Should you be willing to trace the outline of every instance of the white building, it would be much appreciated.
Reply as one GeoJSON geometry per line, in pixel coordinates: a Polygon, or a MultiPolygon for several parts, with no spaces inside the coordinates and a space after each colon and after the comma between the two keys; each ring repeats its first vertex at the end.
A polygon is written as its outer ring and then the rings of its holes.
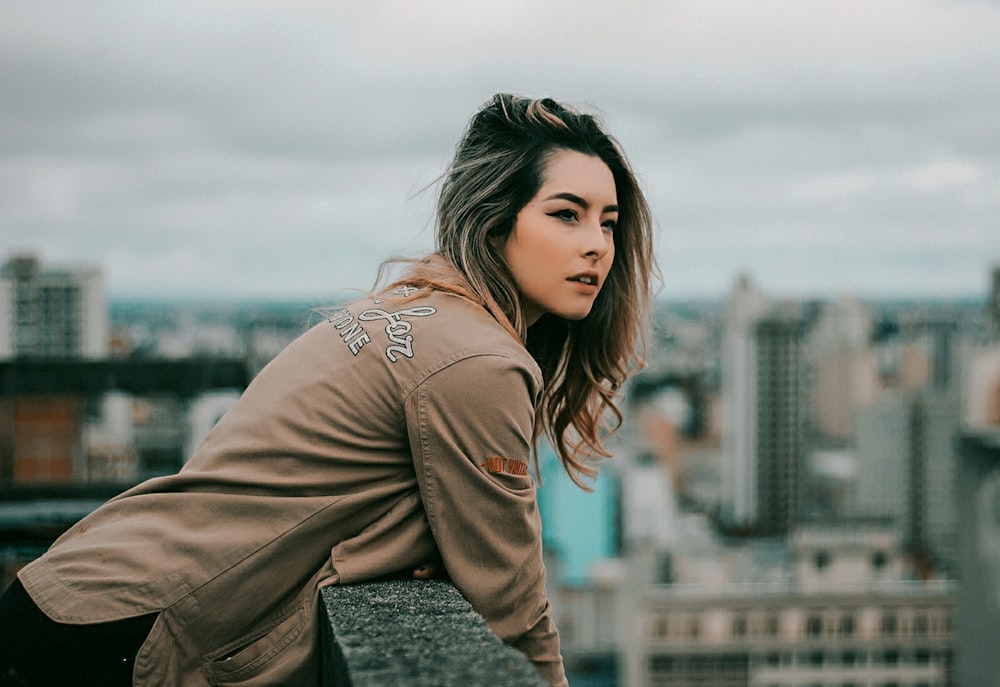
{"type": "Polygon", "coordinates": [[[756,361],[753,327],[768,306],[767,299],[747,277],[741,276],[730,295],[725,322],[722,369],[723,421],[723,463],[721,473],[721,495],[722,517],[726,523],[736,526],[751,525],[756,516],[756,418],[757,414],[756,361]]]}
{"type": "Polygon", "coordinates": [[[0,360],[18,357],[101,358],[107,356],[109,345],[108,306],[101,272],[98,268],[81,266],[61,268],[43,267],[34,255],[19,255],[10,258],[0,269],[0,360]]]}
{"type": "Polygon", "coordinates": [[[749,572],[749,566],[723,565],[728,577],[703,583],[650,584],[642,566],[653,562],[634,557],[622,562],[617,575],[588,586],[557,590],[553,596],[557,626],[564,629],[563,652],[569,669],[587,684],[614,684],[632,687],[810,687],[814,685],[844,687],[949,687],[953,686],[955,582],[913,580],[893,531],[877,521],[857,521],[841,524],[817,524],[798,528],[784,543],[784,561],[774,560],[774,543],[752,542],[737,558],[771,561],[749,572]],[[614,679],[606,677],[609,664],[618,671],[614,679]],[[753,549],[764,546],[765,556],[755,556],[753,549]],[[588,676],[586,666],[596,667],[588,676]]]}
{"type": "Polygon", "coordinates": [[[824,306],[818,319],[809,336],[808,355],[815,373],[811,391],[812,416],[817,430],[829,440],[849,443],[853,435],[855,413],[873,402],[878,392],[879,380],[875,352],[869,342],[872,320],[871,313],[855,299],[843,298],[824,306]]]}

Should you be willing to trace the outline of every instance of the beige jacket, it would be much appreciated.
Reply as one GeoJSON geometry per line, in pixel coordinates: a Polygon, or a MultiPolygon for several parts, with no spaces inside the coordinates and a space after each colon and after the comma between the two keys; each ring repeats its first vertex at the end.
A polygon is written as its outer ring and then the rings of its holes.
{"type": "Polygon", "coordinates": [[[54,620],[76,624],[111,620],[158,611],[159,617],[136,659],[135,685],[312,685],[319,679],[318,589],[325,584],[351,583],[411,569],[440,555],[452,580],[502,640],[524,651],[553,686],[565,684],[558,639],[544,587],[540,524],[533,481],[527,469],[535,406],[541,387],[540,371],[524,347],[479,306],[457,296],[436,292],[408,302],[367,298],[340,310],[296,340],[258,375],[232,410],[223,417],[179,474],[147,481],[112,500],[68,530],[43,557],[26,566],[18,576],[33,599],[54,620]]]}

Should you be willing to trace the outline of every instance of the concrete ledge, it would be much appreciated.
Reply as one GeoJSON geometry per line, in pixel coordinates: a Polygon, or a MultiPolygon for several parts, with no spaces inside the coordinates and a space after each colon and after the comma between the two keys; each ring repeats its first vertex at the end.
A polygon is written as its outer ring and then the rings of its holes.
{"type": "Polygon", "coordinates": [[[389,580],[362,584],[324,587],[321,591],[321,602],[330,623],[323,623],[323,667],[324,687],[545,687],[546,683],[523,654],[501,642],[453,585],[444,581],[389,580]]]}

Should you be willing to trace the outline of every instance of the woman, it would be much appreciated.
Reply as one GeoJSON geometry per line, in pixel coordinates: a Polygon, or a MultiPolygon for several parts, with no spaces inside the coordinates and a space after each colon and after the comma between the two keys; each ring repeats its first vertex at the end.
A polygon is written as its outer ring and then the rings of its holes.
{"type": "Polygon", "coordinates": [[[319,681],[317,589],[412,570],[420,577],[427,562],[440,560],[445,572],[499,636],[525,653],[553,686],[567,684],[546,593],[534,483],[527,467],[534,443],[545,433],[574,481],[594,474],[585,457],[603,454],[601,418],[621,419],[614,402],[620,385],[638,362],[652,274],[650,211],[623,154],[594,118],[548,99],[532,100],[500,94],[475,114],[444,177],[438,204],[436,253],[409,265],[399,281],[342,308],[300,337],[262,371],[178,475],[153,479],[108,502],[65,533],[44,556],[25,567],[3,601],[3,642],[22,644],[0,674],[21,675],[33,685],[57,680],[32,671],[59,670],[54,636],[90,666],[66,665],[74,684],[180,684],[309,685],[319,681]],[[46,665],[32,666],[30,649],[41,646],[46,665]]]}

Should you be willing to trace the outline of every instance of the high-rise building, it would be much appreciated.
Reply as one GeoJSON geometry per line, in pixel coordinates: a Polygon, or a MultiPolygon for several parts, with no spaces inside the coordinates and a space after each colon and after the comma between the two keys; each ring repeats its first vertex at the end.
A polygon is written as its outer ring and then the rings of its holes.
{"type": "Polygon", "coordinates": [[[854,434],[854,421],[857,410],[871,404],[877,395],[879,378],[875,353],[869,342],[873,319],[865,307],[855,299],[844,298],[823,307],[819,318],[809,335],[809,356],[814,375],[811,391],[811,405],[814,428],[824,440],[840,445],[848,443],[854,434]]]}
{"type": "Polygon", "coordinates": [[[909,551],[918,555],[918,561],[924,574],[946,574],[953,570],[955,558],[956,512],[954,488],[957,468],[955,447],[959,424],[959,406],[954,394],[930,389],[915,392],[885,391],[875,404],[858,413],[856,481],[851,511],[854,516],[884,518],[895,523],[897,533],[909,551]]]}
{"type": "Polygon", "coordinates": [[[108,353],[108,308],[100,270],[92,267],[44,268],[35,255],[15,255],[0,267],[0,359],[29,357],[82,358],[102,358],[108,353]]]}
{"type": "Polygon", "coordinates": [[[907,477],[909,473],[910,439],[910,403],[905,393],[897,389],[885,389],[871,405],[858,411],[855,422],[855,482],[849,515],[856,517],[882,518],[894,523],[896,536],[903,540],[906,515],[910,510],[907,477]]]}
{"type": "Polygon", "coordinates": [[[771,306],[747,277],[740,277],[730,296],[724,332],[723,395],[726,407],[723,434],[723,465],[721,479],[721,521],[728,529],[766,536],[785,535],[801,515],[805,429],[804,321],[798,305],[771,306]]]}
{"type": "Polygon", "coordinates": [[[722,468],[720,476],[721,519],[728,527],[742,529],[751,527],[756,516],[756,481],[755,477],[757,400],[756,391],[756,359],[753,326],[768,306],[767,299],[747,276],[740,276],[728,299],[723,339],[722,382],[723,411],[722,428],[722,468]]]}
{"type": "Polygon", "coordinates": [[[912,402],[909,484],[912,494],[906,539],[916,552],[928,554],[936,575],[953,576],[956,556],[957,515],[955,494],[958,465],[956,449],[960,426],[958,401],[953,394],[936,390],[926,390],[912,402]]]}
{"type": "Polygon", "coordinates": [[[764,536],[785,535],[791,531],[801,516],[805,446],[803,409],[805,397],[802,349],[804,324],[797,311],[776,311],[760,319],[754,327],[756,355],[756,457],[755,461],[756,503],[755,532],[764,536]]]}
{"type": "Polygon", "coordinates": [[[987,340],[974,343],[967,341],[962,354],[961,384],[962,418],[963,426],[970,430],[980,431],[1000,427],[1000,264],[995,264],[991,274],[991,290],[987,296],[987,300],[990,335],[987,340]]]}
{"type": "Polygon", "coordinates": [[[971,349],[966,354],[962,393],[963,409],[963,425],[968,428],[978,430],[1000,427],[1000,341],[989,345],[971,349]]]}

